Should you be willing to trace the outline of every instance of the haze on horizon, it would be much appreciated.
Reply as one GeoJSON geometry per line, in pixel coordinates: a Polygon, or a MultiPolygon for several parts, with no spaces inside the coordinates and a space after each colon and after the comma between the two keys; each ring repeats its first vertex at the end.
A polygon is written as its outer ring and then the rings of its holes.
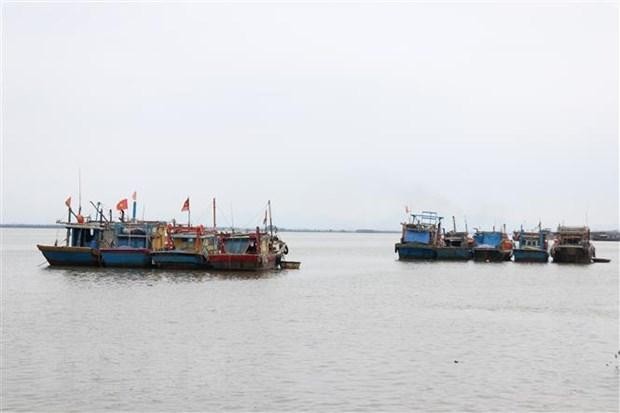
{"type": "Polygon", "coordinates": [[[594,229],[618,229],[618,11],[616,3],[500,4],[496,3],[268,4],[234,3],[2,3],[2,223],[52,223],[67,216],[63,200],[70,194],[77,205],[79,169],[82,183],[82,203],[86,213],[94,213],[87,200],[102,201],[106,210],[137,190],[140,216],[150,219],[187,219],[179,209],[189,194],[193,221],[211,224],[211,198],[218,198],[218,224],[250,227],[261,223],[267,199],[272,201],[275,224],[285,228],[398,229],[407,204],[413,211],[434,210],[448,218],[454,214],[460,227],[466,215],[470,230],[506,223],[509,229],[525,226],[587,223],[594,229]]]}

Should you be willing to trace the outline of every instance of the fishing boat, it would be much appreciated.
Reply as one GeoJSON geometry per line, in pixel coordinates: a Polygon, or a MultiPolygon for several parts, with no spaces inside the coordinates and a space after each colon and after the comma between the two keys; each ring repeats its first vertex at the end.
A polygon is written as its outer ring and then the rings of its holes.
{"type": "Polygon", "coordinates": [[[558,226],[555,239],[550,252],[554,262],[561,263],[591,263],[595,257],[595,248],[590,241],[590,230],[587,226],[579,227],[558,226]]]}
{"type": "Polygon", "coordinates": [[[289,253],[288,246],[274,232],[271,208],[271,202],[268,201],[263,222],[264,226],[263,231],[257,226],[254,232],[232,233],[218,233],[218,244],[216,250],[209,252],[209,263],[214,270],[258,271],[280,269],[298,269],[301,263],[294,261],[284,261],[283,257],[289,253]]]}
{"type": "Polygon", "coordinates": [[[37,247],[44,256],[50,265],[57,266],[99,266],[101,261],[100,251],[100,247],[111,240],[111,236],[110,231],[106,225],[98,222],[70,223],[68,222],[57,222],[65,226],[67,235],[64,245],[59,246],[57,242],[53,245],[42,245],[38,244],[37,247]]]}
{"type": "Polygon", "coordinates": [[[437,258],[436,247],[438,241],[440,224],[442,217],[439,217],[436,212],[428,211],[423,211],[418,214],[411,214],[408,222],[401,223],[402,229],[400,242],[395,244],[395,252],[397,252],[400,260],[433,260],[437,258]]]}
{"type": "Polygon", "coordinates": [[[440,240],[439,244],[435,249],[437,260],[464,260],[466,261],[472,258],[472,241],[467,232],[458,232],[456,228],[456,223],[453,215],[453,229],[448,232],[444,232],[440,240]]]}
{"type": "Polygon", "coordinates": [[[114,234],[114,239],[110,248],[101,248],[100,251],[102,265],[108,267],[139,267],[146,268],[152,265],[151,253],[152,249],[161,250],[164,242],[166,226],[164,222],[154,221],[141,221],[137,222],[119,222],[111,224],[114,234]]]}
{"type": "Polygon", "coordinates": [[[77,213],[72,210],[71,205],[71,196],[64,202],[68,209],[68,216],[67,221],[57,221],[57,224],[63,225],[66,231],[66,237],[62,242],[65,245],[59,245],[58,240],[52,245],[44,245],[38,244],[37,247],[41,252],[49,264],[53,266],[99,266],[101,262],[100,248],[110,245],[113,238],[113,234],[106,219],[101,212],[97,209],[97,219],[91,221],[90,217],[83,217],[81,214],[81,205],[77,213]],[[72,222],[72,218],[75,218],[75,222],[72,222]]]}
{"type": "Polygon", "coordinates": [[[214,249],[218,241],[218,237],[216,233],[210,231],[206,231],[203,226],[178,225],[172,224],[166,228],[166,241],[163,248],[151,251],[152,264],[156,267],[160,268],[175,269],[207,269],[211,267],[208,259],[209,249],[214,249]]]}
{"type": "Polygon", "coordinates": [[[512,238],[518,241],[518,248],[513,250],[514,262],[548,262],[549,255],[547,238],[550,232],[539,227],[537,231],[533,231],[525,232],[522,227],[519,232],[515,232],[515,236],[512,238]]]}
{"type": "Polygon", "coordinates": [[[278,268],[282,260],[282,256],[288,253],[288,247],[277,236],[261,230],[257,227],[255,232],[245,233],[231,233],[219,235],[219,250],[209,254],[209,263],[214,270],[230,270],[251,271],[272,270],[278,268]]]}
{"type": "Polygon", "coordinates": [[[496,262],[509,261],[512,255],[513,245],[512,241],[509,239],[505,231],[478,231],[478,229],[474,235],[473,260],[481,262],[496,262]]]}

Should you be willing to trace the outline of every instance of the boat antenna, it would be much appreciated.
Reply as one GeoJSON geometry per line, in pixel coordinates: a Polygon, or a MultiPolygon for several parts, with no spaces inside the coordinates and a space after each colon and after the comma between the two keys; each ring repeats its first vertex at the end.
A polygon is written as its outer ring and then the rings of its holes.
{"type": "Polygon", "coordinates": [[[465,229],[467,234],[469,233],[468,231],[468,227],[467,220],[466,216],[464,216],[465,229]]]}
{"type": "Polygon", "coordinates": [[[78,214],[81,214],[82,205],[81,204],[81,168],[78,168],[78,214]]]}
{"type": "Polygon", "coordinates": [[[455,216],[452,216],[453,225],[453,229],[455,233],[456,231],[456,229],[455,216]]]}
{"type": "Polygon", "coordinates": [[[230,205],[231,219],[231,232],[234,233],[234,219],[233,206],[231,201],[230,205]]]}
{"type": "Polygon", "coordinates": [[[269,199],[268,202],[269,220],[270,231],[270,235],[273,236],[273,231],[272,218],[271,203],[269,199]]]}
{"type": "Polygon", "coordinates": [[[213,217],[213,228],[215,231],[216,227],[216,199],[214,196],[213,201],[213,205],[212,209],[213,217]]]}

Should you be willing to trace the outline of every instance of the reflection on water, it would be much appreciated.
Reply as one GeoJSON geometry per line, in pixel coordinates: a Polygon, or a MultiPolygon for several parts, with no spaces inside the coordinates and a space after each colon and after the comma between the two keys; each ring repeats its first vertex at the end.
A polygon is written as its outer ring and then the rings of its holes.
{"type": "Polygon", "coordinates": [[[613,263],[586,265],[399,262],[392,249],[397,234],[285,234],[292,258],[304,262],[299,270],[244,273],[94,268],[53,268],[38,265],[42,259],[34,244],[54,240],[54,230],[1,230],[8,244],[2,246],[2,362],[1,409],[43,411],[229,411],[352,411],[464,410],[469,411],[618,411],[618,399],[618,249],[619,243],[597,243],[597,255],[613,258],[613,263]]]}
{"type": "Polygon", "coordinates": [[[256,272],[248,271],[217,271],[195,270],[172,270],[127,268],[63,267],[57,267],[47,266],[42,270],[64,275],[70,281],[80,281],[99,282],[111,284],[123,284],[141,282],[155,283],[156,282],[203,282],[217,280],[257,280],[285,276],[291,271],[287,270],[273,270],[256,272]]]}

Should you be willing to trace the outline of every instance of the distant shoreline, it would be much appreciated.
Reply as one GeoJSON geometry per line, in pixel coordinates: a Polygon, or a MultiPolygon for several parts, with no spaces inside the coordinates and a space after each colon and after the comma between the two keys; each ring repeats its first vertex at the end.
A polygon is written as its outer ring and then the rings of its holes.
{"type": "MultiPolygon", "coordinates": [[[[380,234],[400,234],[402,231],[388,230],[358,229],[354,230],[336,229],[300,229],[276,228],[277,232],[282,233],[288,232],[297,233],[335,233],[380,234]]],[[[609,230],[607,231],[591,231],[591,239],[594,241],[620,241],[620,231],[616,230],[609,230]]],[[[55,224],[0,224],[0,228],[46,229],[63,228],[63,225],[55,224]]],[[[234,228],[238,232],[253,231],[253,229],[245,228],[234,228]]],[[[220,228],[223,230],[230,230],[230,228],[220,228]]]]}

